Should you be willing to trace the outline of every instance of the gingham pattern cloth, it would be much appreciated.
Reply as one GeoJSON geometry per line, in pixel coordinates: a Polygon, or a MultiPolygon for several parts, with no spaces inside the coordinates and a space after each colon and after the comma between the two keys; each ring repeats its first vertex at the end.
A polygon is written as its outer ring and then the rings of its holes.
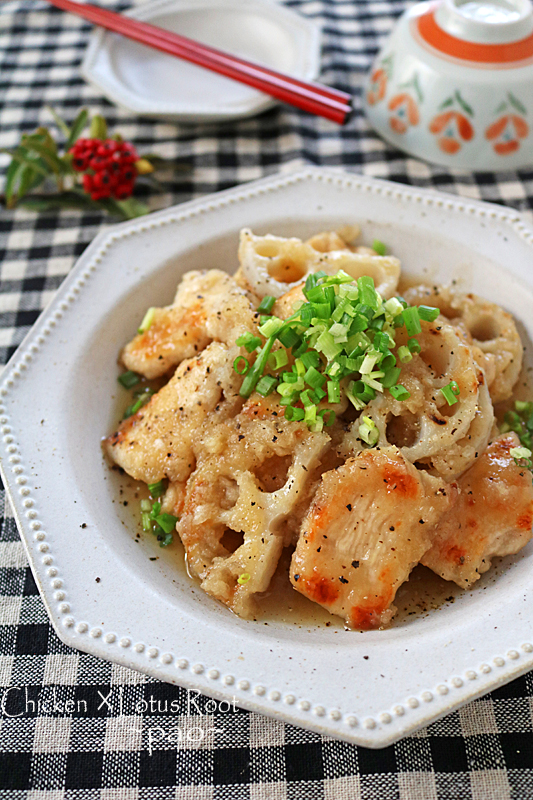
{"type": "MultiPolygon", "coordinates": [[[[391,747],[374,752],[237,709],[214,709],[211,701],[70,649],[60,642],[51,627],[27,562],[12,514],[2,492],[0,502],[0,789],[1,797],[58,800],[65,798],[212,800],[357,800],[533,800],[533,675],[527,675],[391,747]]],[[[483,175],[442,169],[406,157],[381,141],[369,128],[359,105],[346,128],[282,106],[255,118],[216,125],[179,126],[138,118],[115,108],[81,80],[79,67],[90,33],[90,25],[36,0],[11,0],[0,5],[0,147],[14,147],[22,133],[51,122],[48,105],[70,121],[82,105],[105,115],[110,125],[142,150],[179,160],[183,169],[168,176],[161,190],[145,197],[155,210],[301,164],[333,165],[369,175],[510,205],[530,216],[533,205],[533,171],[483,175]]],[[[0,360],[5,364],[85,247],[109,221],[97,213],[67,211],[43,214],[0,210],[0,360]]],[[[323,30],[322,81],[357,94],[370,61],[405,7],[403,0],[293,0],[286,4],[317,21],[323,30]]]]}

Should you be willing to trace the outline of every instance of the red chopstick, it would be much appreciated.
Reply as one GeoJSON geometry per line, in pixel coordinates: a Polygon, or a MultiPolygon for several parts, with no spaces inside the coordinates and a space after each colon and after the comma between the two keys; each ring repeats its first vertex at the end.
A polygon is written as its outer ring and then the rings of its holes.
{"type": "Polygon", "coordinates": [[[312,82],[306,82],[253,63],[153,25],[86,3],[73,2],[69,0],[48,0],[52,5],[141,43],[178,57],[256,88],[286,103],[341,124],[345,123],[352,110],[352,99],[349,94],[312,82]]]}

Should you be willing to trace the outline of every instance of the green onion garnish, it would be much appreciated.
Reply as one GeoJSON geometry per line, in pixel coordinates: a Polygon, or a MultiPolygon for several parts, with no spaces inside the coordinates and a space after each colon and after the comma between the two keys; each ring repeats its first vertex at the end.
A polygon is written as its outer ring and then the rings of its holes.
{"type": "MultiPolygon", "coordinates": [[[[262,339],[249,332],[239,337],[236,343],[246,348],[252,358],[237,357],[234,363],[235,372],[244,376],[239,394],[246,399],[256,390],[262,397],[277,391],[287,420],[305,421],[312,431],[318,431],[334,422],[335,413],[327,406],[340,404],[344,395],[357,410],[361,410],[379,394],[387,390],[398,400],[407,400],[411,395],[400,382],[402,364],[408,363],[421,348],[416,336],[421,330],[421,319],[433,321],[440,311],[428,306],[410,307],[400,296],[384,301],[375,288],[373,278],[363,275],[355,281],[341,270],[335,276],[320,272],[307,276],[304,291],[305,302],[299,302],[292,316],[284,320],[275,316],[261,315],[258,332],[262,339]],[[409,338],[406,345],[396,348],[396,328],[405,327],[409,338]],[[276,341],[282,346],[271,352],[276,341]]],[[[376,443],[377,430],[362,421],[363,440],[368,444],[376,443]]],[[[272,312],[274,298],[264,298],[258,312],[272,312]]]]}
{"type": "Polygon", "coordinates": [[[258,313],[270,314],[272,308],[275,303],[275,297],[266,295],[261,301],[257,309],[258,313]]]}
{"type": "Polygon", "coordinates": [[[458,402],[458,395],[460,394],[460,390],[457,383],[455,381],[451,381],[450,383],[440,389],[440,391],[444,397],[447,402],[449,406],[451,406],[458,402]]]}
{"type": "Polygon", "coordinates": [[[418,307],[418,312],[420,319],[425,321],[432,322],[438,317],[440,313],[440,309],[432,307],[422,305],[418,307]]]}
{"type": "Polygon", "coordinates": [[[236,343],[239,346],[244,346],[249,353],[255,350],[259,346],[261,346],[262,342],[261,338],[253,335],[249,331],[237,338],[236,343]]]}
{"type": "Polygon", "coordinates": [[[512,457],[517,460],[526,459],[530,459],[532,455],[532,451],[528,448],[524,447],[514,447],[516,448],[511,448],[509,452],[512,457]]]}
{"type": "Polygon", "coordinates": [[[239,356],[234,360],[233,367],[236,373],[242,375],[247,373],[250,367],[249,363],[244,356],[239,356]]]}
{"type": "Polygon", "coordinates": [[[375,239],[372,244],[372,248],[378,255],[383,256],[386,254],[386,247],[384,243],[377,239],[375,239]]]}
{"type": "Polygon", "coordinates": [[[390,387],[389,391],[392,396],[397,400],[402,401],[406,400],[410,397],[410,393],[402,384],[397,384],[397,385],[390,387]]]}
{"type": "Polygon", "coordinates": [[[274,389],[278,383],[278,379],[270,375],[266,375],[261,377],[257,384],[256,389],[257,393],[265,397],[269,395],[274,389]]]}
{"type": "Polygon", "coordinates": [[[158,514],[158,515],[154,517],[155,522],[162,528],[165,533],[170,533],[174,530],[178,518],[168,513],[158,514]]]}
{"type": "Polygon", "coordinates": [[[142,334],[146,332],[151,326],[154,320],[156,308],[154,307],[150,307],[145,314],[141,323],[138,329],[138,334],[142,334]]]}
{"type": "Polygon", "coordinates": [[[140,382],[140,376],[130,370],[121,374],[118,378],[119,383],[125,388],[129,389],[136,385],[140,382]]]}
{"type": "Polygon", "coordinates": [[[409,336],[413,336],[421,333],[420,319],[417,307],[411,306],[404,309],[402,313],[403,318],[406,329],[409,336]]]}
{"type": "Polygon", "coordinates": [[[243,585],[249,582],[252,576],[248,573],[243,573],[238,577],[237,582],[239,585],[243,585]]]}
{"type": "Polygon", "coordinates": [[[407,363],[412,360],[413,356],[408,346],[400,346],[398,349],[398,357],[401,363],[407,363]]]}
{"type": "Polygon", "coordinates": [[[163,495],[165,491],[165,483],[162,479],[159,481],[148,485],[148,489],[152,497],[157,498],[163,495]]]}

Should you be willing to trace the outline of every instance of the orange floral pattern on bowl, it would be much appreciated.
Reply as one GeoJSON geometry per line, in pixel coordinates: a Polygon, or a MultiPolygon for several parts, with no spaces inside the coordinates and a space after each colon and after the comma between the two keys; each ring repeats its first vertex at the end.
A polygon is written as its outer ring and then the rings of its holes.
{"type": "Polygon", "coordinates": [[[448,110],[437,115],[432,119],[429,125],[430,132],[438,136],[437,143],[440,149],[444,152],[450,154],[454,154],[460,150],[463,142],[472,140],[474,133],[474,129],[468,118],[463,114],[454,110],[448,110]]]}
{"type": "Polygon", "coordinates": [[[493,150],[500,155],[506,155],[517,151],[520,146],[520,140],[526,138],[529,133],[529,127],[526,121],[520,116],[516,114],[505,114],[488,127],[485,132],[485,136],[488,140],[493,142],[493,150]]]}
{"type": "Polygon", "coordinates": [[[374,105],[385,97],[388,79],[386,71],[382,68],[377,68],[372,73],[370,79],[370,85],[367,94],[367,101],[370,105],[374,105]]]}
{"type": "Polygon", "coordinates": [[[403,134],[407,131],[410,126],[414,126],[419,123],[420,117],[417,104],[411,95],[406,92],[402,92],[392,97],[388,104],[388,108],[392,113],[389,119],[390,126],[396,133],[403,134]]]}

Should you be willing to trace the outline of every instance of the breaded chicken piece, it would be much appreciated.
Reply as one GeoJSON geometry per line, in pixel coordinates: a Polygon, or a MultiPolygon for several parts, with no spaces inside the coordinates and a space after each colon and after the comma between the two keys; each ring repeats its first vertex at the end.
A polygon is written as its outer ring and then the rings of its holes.
{"type": "Polygon", "coordinates": [[[396,447],[368,449],[349,459],[339,468],[325,473],[302,526],[300,536],[291,562],[290,579],[296,590],[331,612],[344,618],[348,627],[355,629],[369,629],[382,627],[390,621],[395,611],[393,601],[397,590],[433,543],[435,523],[448,507],[455,487],[418,470],[404,458],[396,447]]]}
{"type": "Polygon", "coordinates": [[[460,587],[468,587],[490,568],[492,558],[516,553],[531,539],[533,519],[533,487],[531,471],[517,465],[510,453],[511,448],[519,446],[518,437],[513,432],[496,438],[473,465],[458,480],[460,492],[459,498],[440,520],[434,544],[421,560],[423,564],[445,579],[455,581],[460,587]]]}
{"type": "Polygon", "coordinates": [[[167,307],[154,309],[154,318],[148,330],[136,336],[122,351],[121,359],[126,367],[150,379],[163,375],[186,358],[191,358],[201,351],[213,340],[232,345],[241,334],[247,331],[255,333],[259,317],[255,311],[259,301],[253,294],[242,289],[231,276],[219,270],[210,270],[201,272],[194,271],[185,274],[179,285],[173,304],[167,307]]]}
{"type": "Polygon", "coordinates": [[[267,589],[285,544],[289,543],[298,529],[317,484],[321,458],[330,441],[328,434],[310,432],[305,423],[289,422],[284,419],[284,410],[276,400],[253,394],[236,418],[220,425],[204,441],[204,455],[187,484],[185,498],[177,527],[186,551],[189,569],[200,577],[204,591],[228,605],[239,616],[250,617],[255,613],[254,595],[267,589]]]}
{"type": "Polygon", "coordinates": [[[206,430],[210,423],[232,416],[242,405],[243,401],[238,394],[242,379],[233,369],[233,361],[242,351],[237,347],[229,348],[224,344],[213,342],[200,354],[194,358],[183,361],[167,384],[143,407],[134,415],[124,420],[116,431],[104,441],[104,448],[110,458],[136,480],[152,483],[166,477],[172,482],[186,480],[196,465],[196,447],[200,439],[200,434],[206,430]]]}

